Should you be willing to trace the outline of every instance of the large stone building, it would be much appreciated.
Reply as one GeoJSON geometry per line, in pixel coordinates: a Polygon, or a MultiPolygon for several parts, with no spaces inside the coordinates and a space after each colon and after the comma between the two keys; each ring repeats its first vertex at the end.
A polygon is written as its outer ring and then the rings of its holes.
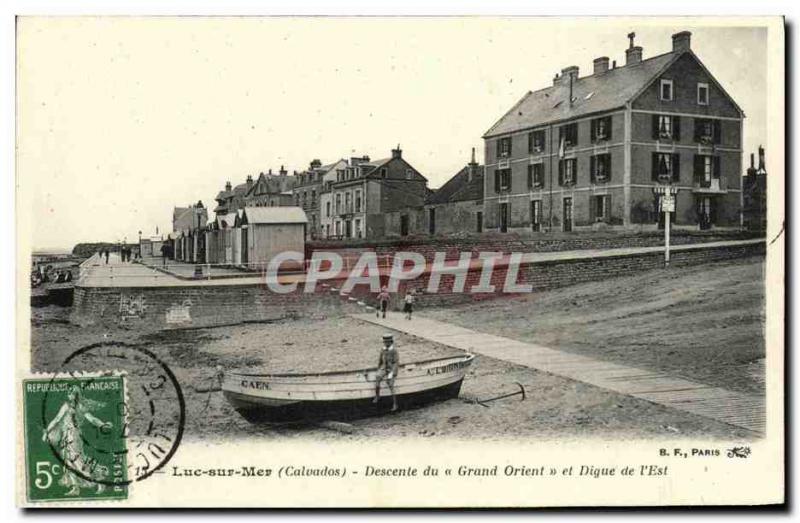
{"type": "Polygon", "coordinates": [[[293,191],[294,205],[300,207],[305,211],[308,221],[306,231],[308,237],[313,239],[323,236],[320,217],[320,206],[322,191],[329,190],[330,184],[336,181],[336,172],[347,168],[347,161],[343,159],[333,163],[322,165],[321,160],[315,159],[310,164],[309,168],[305,171],[295,175],[296,181],[293,191]]]}
{"type": "Polygon", "coordinates": [[[676,212],[671,215],[677,228],[740,227],[741,218],[741,197],[742,110],[691,50],[691,33],[684,31],[672,36],[672,51],[643,60],[643,49],[635,44],[632,32],[624,66],[610,65],[607,57],[595,58],[593,74],[581,77],[577,66],[565,67],[549,87],[527,94],[484,134],[486,173],[485,180],[484,224],[486,231],[565,231],[604,228],[648,229],[663,226],[654,187],[666,183],[678,188],[676,212]]]}
{"type": "MultiPolygon", "coordinates": [[[[326,238],[382,238],[392,233],[387,228],[386,214],[408,208],[423,208],[428,191],[427,179],[402,157],[402,150],[398,146],[387,159],[371,161],[367,155],[360,158],[351,158],[347,165],[336,170],[336,180],[327,184],[320,208],[322,236],[326,238]]],[[[399,223],[398,232],[408,224],[399,223]]]]}

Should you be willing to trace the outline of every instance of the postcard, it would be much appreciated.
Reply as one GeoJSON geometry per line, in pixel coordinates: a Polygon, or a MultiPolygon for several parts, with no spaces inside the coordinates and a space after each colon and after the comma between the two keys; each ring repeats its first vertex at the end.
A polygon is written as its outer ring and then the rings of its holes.
{"type": "Polygon", "coordinates": [[[569,17],[54,16],[18,16],[16,27],[17,340],[16,377],[17,503],[25,507],[129,507],[448,508],[763,505],[784,503],[784,120],[784,20],[778,17],[569,17]]]}

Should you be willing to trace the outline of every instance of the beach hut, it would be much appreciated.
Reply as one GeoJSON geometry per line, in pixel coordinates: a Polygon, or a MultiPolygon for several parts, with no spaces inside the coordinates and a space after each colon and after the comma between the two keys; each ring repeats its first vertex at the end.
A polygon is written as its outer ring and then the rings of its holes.
{"type": "Polygon", "coordinates": [[[305,231],[307,224],[307,217],[304,211],[299,207],[245,207],[237,221],[241,232],[241,264],[256,268],[264,268],[273,257],[282,252],[291,251],[304,252],[305,231]]]}

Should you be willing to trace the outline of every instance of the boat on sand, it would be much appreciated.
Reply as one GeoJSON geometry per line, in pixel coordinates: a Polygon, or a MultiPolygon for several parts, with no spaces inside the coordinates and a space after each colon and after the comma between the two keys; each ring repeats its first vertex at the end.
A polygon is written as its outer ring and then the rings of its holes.
{"type": "MultiPolygon", "coordinates": [[[[351,419],[385,413],[391,407],[391,393],[385,382],[381,383],[379,402],[373,403],[375,392],[376,368],[315,373],[284,373],[266,374],[243,371],[228,371],[224,373],[221,386],[224,396],[243,417],[250,421],[279,421],[333,419],[351,419]]],[[[456,356],[406,363],[399,366],[394,385],[399,408],[406,408],[457,397],[464,377],[474,358],[472,353],[456,356]]]]}

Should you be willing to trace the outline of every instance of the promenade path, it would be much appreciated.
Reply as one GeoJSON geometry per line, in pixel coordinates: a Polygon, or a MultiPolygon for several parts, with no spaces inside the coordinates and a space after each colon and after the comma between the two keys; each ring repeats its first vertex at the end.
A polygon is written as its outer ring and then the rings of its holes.
{"type": "MultiPolygon", "coordinates": [[[[86,261],[81,265],[79,278],[76,282],[76,286],[89,287],[146,287],[215,286],[264,284],[266,279],[261,275],[242,277],[240,272],[236,271],[237,277],[209,279],[183,279],[147,266],[140,263],[122,263],[118,255],[112,253],[107,264],[98,257],[94,256],[86,261]]],[[[278,277],[280,283],[302,282],[304,275],[282,275],[278,277]]],[[[194,270],[193,265],[182,263],[177,270],[190,276],[194,270]]]]}
{"type": "MultiPolygon", "coordinates": [[[[108,265],[96,255],[81,264],[81,276],[77,282],[78,286],[105,287],[132,287],[247,285],[264,283],[264,275],[244,276],[236,269],[217,267],[210,268],[213,279],[182,279],[156,269],[162,262],[160,258],[149,258],[144,261],[154,267],[148,267],[138,263],[122,263],[117,254],[111,254],[108,265]]],[[[649,247],[618,248],[598,250],[592,249],[550,252],[532,252],[522,253],[520,263],[531,263],[590,259],[664,252],[664,246],[649,247]]],[[[723,247],[754,245],[766,241],[762,239],[722,241],[671,246],[671,253],[723,247]]],[[[185,278],[194,275],[194,264],[170,261],[168,270],[185,278]]],[[[302,274],[284,274],[279,277],[279,283],[303,282],[306,277],[302,274]]],[[[481,267],[482,260],[474,259],[470,261],[470,270],[481,267]]],[[[509,256],[505,255],[495,263],[495,267],[501,267],[508,262],[509,256]]],[[[387,275],[391,271],[390,267],[380,267],[380,275],[387,275]]],[[[336,278],[342,278],[348,275],[349,265],[336,278]]],[[[208,267],[204,265],[204,275],[208,276],[208,267]]]]}
{"type": "Polygon", "coordinates": [[[687,380],[662,373],[622,365],[485,333],[422,317],[406,320],[402,314],[396,312],[385,319],[376,318],[374,314],[362,314],[352,315],[357,319],[471,353],[475,353],[578,381],[739,427],[764,435],[766,411],[764,397],[736,392],[687,380]]]}

